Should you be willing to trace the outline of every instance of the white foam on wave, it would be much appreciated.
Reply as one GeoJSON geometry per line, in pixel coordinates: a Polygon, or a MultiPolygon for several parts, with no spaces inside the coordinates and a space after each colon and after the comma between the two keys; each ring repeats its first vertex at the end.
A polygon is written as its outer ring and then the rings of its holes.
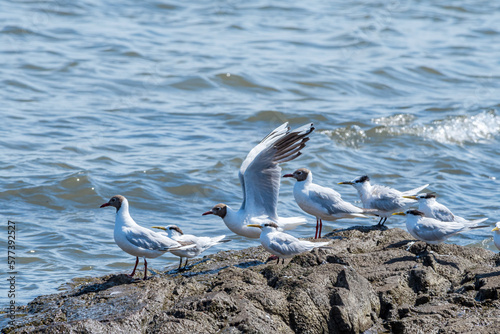
{"type": "Polygon", "coordinates": [[[356,125],[351,125],[344,128],[340,128],[332,130],[324,130],[319,132],[324,134],[333,139],[344,146],[358,148],[364,141],[367,136],[365,131],[360,127],[356,125]]]}
{"type": "Polygon", "coordinates": [[[372,120],[378,127],[365,130],[356,125],[350,125],[343,128],[339,128],[332,130],[324,130],[319,132],[335,140],[340,144],[348,147],[359,148],[365,141],[369,141],[374,132],[379,136],[395,136],[410,135],[419,137],[445,144],[453,144],[462,145],[468,143],[477,143],[491,139],[500,134],[500,118],[493,109],[474,115],[468,115],[454,116],[441,120],[435,120],[428,124],[414,124],[416,116],[409,114],[399,114],[373,119],[372,120]]]}
{"type": "Polygon", "coordinates": [[[401,125],[395,124],[394,120],[373,120],[376,124],[386,125],[376,130],[380,133],[386,133],[390,135],[402,135],[406,134],[413,135],[446,144],[455,144],[476,143],[491,139],[500,133],[500,118],[493,110],[473,115],[454,116],[443,120],[436,120],[429,124],[421,125],[415,125],[407,124],[401,125]]]}

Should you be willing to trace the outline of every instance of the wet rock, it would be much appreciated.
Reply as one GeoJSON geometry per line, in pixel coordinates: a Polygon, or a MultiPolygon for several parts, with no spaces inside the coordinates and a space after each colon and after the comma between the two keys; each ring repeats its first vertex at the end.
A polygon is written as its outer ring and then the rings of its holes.
{"type": "Polygon", "coordinates": [[[426,248],[422,242],[411,243],[412,237],[400,229],[375,229],[368,226],[336,231],[326,237],[332,241],[332,249],[318,249],[295,257],[284,265],[265,262],[269,255],[260,246],[238,251],[219,252],[192,264],[188,271],[178,273],[175,264],[164,273],[155,275],[147,281],[132,279],[125,275],[113,275],[76,281],[67,291],[58,294],[39,297],[18,311],[25,314],[16,320],[16,326],[2,329],[2,333],[261,333],[373,333],[382,332],[405,333],[469,332],[496,333],[500,327],[500,256],[484,249],[444,244],[426,248]]]}

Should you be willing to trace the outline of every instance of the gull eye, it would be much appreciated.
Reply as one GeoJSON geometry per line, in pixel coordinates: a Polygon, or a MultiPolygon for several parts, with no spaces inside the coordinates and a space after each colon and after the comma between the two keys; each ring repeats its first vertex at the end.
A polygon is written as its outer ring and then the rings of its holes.
{"type": "Polygon", "coordinates": [[[221,209],[219,208],[215,208],[215,211],[219,211],[221,209]]]}
{"type": "Polygon", "coordinates": [[[115,202],[116,200],[116,198],[112,198],[111,201],[111,202],[115,202]]]}

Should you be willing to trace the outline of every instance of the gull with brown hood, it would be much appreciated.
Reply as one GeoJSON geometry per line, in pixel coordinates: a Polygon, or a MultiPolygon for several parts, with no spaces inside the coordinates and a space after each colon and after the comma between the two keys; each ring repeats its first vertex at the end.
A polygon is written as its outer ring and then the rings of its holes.
{"type": "Polygon", "coordinates": [[[181,268],[183,258],[186,258],[186,260],[183,268],[186,269],[189,258],[193,258],[199,255],[211,247],[223,243],[231,241],[229,240],[223,240],[225,237],[225,235],[221,235],[216,237],[200,237],[190,234],[184,234],[182,230],[176,225],[169,225],[165,226],[153,226],[152,228],[159,229],[165,231],[168,237],[178,242],[189,243],[195,244],[195,247],[191,248],[178,250],[169,251],[174,255],[179,257],[180,259],[178,270],[182,269],[181,268]]]}
{"type": "Polygon", "coordinates": [[[274,222],[270,222],[259,225],[253,224],[248,226],[261,229],[260,240],[262,246],[269,252],[278,258],[277,263],[278,265],[281,258],[283,264],[285,258],[291,258],[296,255],[309,251],[315,248],[332,248],[327,246],[330,242],[313,242],[305,240],[301,240],[281,231],[278,225],[274,222]]]}
{"type": "Polygon", "coordinates": [[[268,221],[273,221],[280,227],[286,230],[292,229],[305,223],[305,219],[297,217],[284,218],[277,215],[278,196],[280,185],[281,172],[280,163],[290,161],[301,155],[301,151],[305,146],[314,127],[312,123],[291,131],[288,123],[284,123],[269,134],[256,146],[248,153],[239,170],[239,177],[243,193],[243,202],[239,210],[235,210],[224,204],[217,204],[209,211],[202,214],[204,215],[213,214],[221,217],[228,228],[236,234],[250,238],[260,238],[260,229],[248,226],[252,224],[259,225],[268,221]]]}
{"type": "Polygon", "coordinates": [[[380,185],[371,185],[370,179],[366,174],[351,181],[344,181],[337,184],[348,184],[353,186],[358,192],[364,208],[376,210],[376,214],[381,217],[378,226],[383,226],[392,213],[403,210],[413,203],[414,203],[414,200],[402,197],[416,194],[428,186],[429,184],[403,192],[392,188],[380,185]]]}
{"type": "Polygon", "coordinates": [[[294,186],[293,192],[295,200],[302,210],[316,217],[316,228],[315,239],[321,238],[322,224],[322,220],[331,221],[346,218],[367,218],[366,214],[372,215],[373,209],[368,209],[360,208],[342,199],[340,194],[333,189],[321,186],[313,183],[313,176],[311,171],[306,168],[301,168],[296,170],[293,174],[286,174],[282,177],[290,177],[297,180],[294,186]]]}
{"type": "Polygon", "coordinates": [[[101,208],[110,206],[116,208],[116,213],[114,231],[114,239],[117,245],[125,252],[136,257],[136,262],[133,270],[130,276],[134,276],[140,257],[144,258],[144,279],[147,279],[147,262],[146,258],[155,258],[163,254],[168,251],[183,250],[197,247],[193,242],[179,242],[171,239],[161,233],[150,230],[137,224],[130,215],[129,210],[129,204],[127,199],[121,195],[114,195],[108,202],[101,205],[101,208]]]}

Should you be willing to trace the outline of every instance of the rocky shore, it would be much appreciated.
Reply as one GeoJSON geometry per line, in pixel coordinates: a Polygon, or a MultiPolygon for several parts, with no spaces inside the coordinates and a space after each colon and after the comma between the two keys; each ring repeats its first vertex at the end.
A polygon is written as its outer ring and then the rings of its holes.
{"type": "Polygon", "coordinates": [[[425,251],[425,244],[421,242],[410,244],[411,236],[400,228],[380,230],[368,227],[355,227],[350,229],[335,231],[325,237],[332,239],[332,249],[319,249],[295,257],[284,265],[265,262],[269,255],[260,247],[217,253],[194,262],[189,271],[179,273],[175,270],[155,275],[149,280],[132,279],[125,275],[114,275],[82,280],[67,292],[38,297],[19,312],[26,314],[17,319],[16,326],[2,329],[3,333],[291,333],[498,333],[500,329],[500,255],[483,249],[446,244],[430,247],[425,251]]]}

